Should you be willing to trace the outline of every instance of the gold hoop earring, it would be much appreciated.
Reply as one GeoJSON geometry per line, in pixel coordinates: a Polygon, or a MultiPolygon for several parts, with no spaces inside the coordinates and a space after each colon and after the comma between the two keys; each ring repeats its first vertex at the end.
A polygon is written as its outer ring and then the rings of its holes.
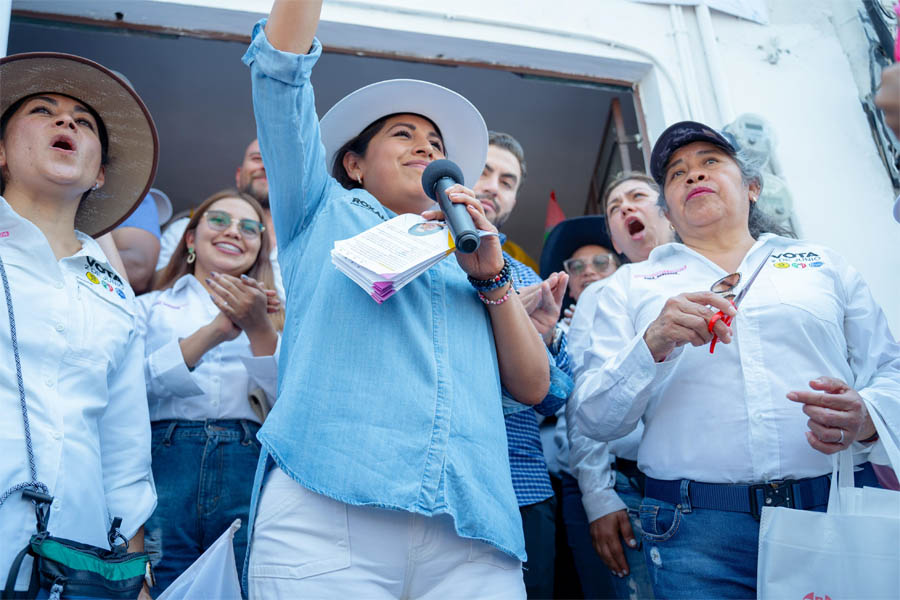
{"type": "Polygon", "coordinates": [[[189,246],[187,249],[187,256],[186,260],[187,264],[191,264],[195,262],[196,258],[196,253],[193,246],[189,246]]]}

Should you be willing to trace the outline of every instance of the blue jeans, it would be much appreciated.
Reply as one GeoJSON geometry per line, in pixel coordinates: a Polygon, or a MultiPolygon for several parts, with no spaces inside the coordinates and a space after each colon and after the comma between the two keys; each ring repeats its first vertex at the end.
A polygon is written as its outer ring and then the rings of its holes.
{"type": "MultiPolygon", "coordinates": [[[[759,539],[759,523],[751,514],[721,510],[692,508],[688,495],[683,493],[679,504],[675,505],[652,498],[645,498],[640,507],[640,519],[643,532],[643,546],[656,598],[756,598],[757,556],[759,539]]],[[[862,471],[857,472],[855,479],[857,487],[879,487],[870,464],[866,463],[862,471]]],[[[825,512],[825,504],[810,509],[825,512]]]]}
{"type": "Polygon", "coordinates": [[[214,543],[236,518],[241,518],[243,526],[234,537],[236,564],[242,566],[247,545],[247,527],[253,479],[260,448],[255,436],[260,425],[247,420],[218,420],[198,421],[164,420],[152,423],[152,467],[158,498],[157,508],[145,525],[145,547],[150,556],[157,583],[150,592],[157,597],[207,549],[214,543]]]}
{"type": "Polygon", "coordinates": [[[641,525],[639,515],[639,508],[643,499],[643,493],[638,482],[633,480],[621,472],[617,471],[615,489],[622,501],[626,504],[629,517],[634,534],[639,543],[638,547],[633,549],[623,542],[622,545],[629,568],[629,575],[622,578],[610,574],[616,598],[621,599],[638,598],[643,599],[654,598],[650,575],[641,545],[641,525]]]}
{"type": "MultiPolygon", "coordinates": [[[[609,598],[653,598],[650,576],[641,548],[633,549],[622,543],[629,566],[629,576],[621,579],[613,575],[594,549],[586,513],[581,500],[582,496],[576,478],[561,472],[563,513],[567,537],[581,585],[584,597],[588,599],[609,598]]],[[[637,486],[621,473],[617,472],[615,489],[627,506],[635,535],[640,539],[641,532],[637,514],[637,508],[641,501],[641,493],[637,486]]]]}

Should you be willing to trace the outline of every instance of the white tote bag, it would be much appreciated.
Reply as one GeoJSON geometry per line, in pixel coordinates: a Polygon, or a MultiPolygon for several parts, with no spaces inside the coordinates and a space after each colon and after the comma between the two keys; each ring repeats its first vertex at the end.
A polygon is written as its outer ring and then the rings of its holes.
{"type": "MultiPolygon", "coordinates": [[[[762,509],[759,540],[757,595],[760,599],[820,600],[883,599],[900,599],[900,492],[869,487],[858,489],[854,487],[852,450],[848,449],[834,455],[834,469],[827,512],[823,513],[778,507],[762,509]]],[[[900,472],[900,450],[875,409],[866,403],[879,435],[880,441],[895,471],[900,472]]]]}

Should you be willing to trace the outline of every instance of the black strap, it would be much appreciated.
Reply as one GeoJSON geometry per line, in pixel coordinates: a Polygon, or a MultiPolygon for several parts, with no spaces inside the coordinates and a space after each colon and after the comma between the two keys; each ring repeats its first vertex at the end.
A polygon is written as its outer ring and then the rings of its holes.
{"type": "Polygon", "coordinates": [[[7,578],[2,600],[14,600],[36,598],[40,583],[39,574],[38,557],[33,553],[30,543],[19,552],[11,565],[7,578]],[[32,567],[31,579],[27,590],[22,592],[15,592],[15,586],[22,563],[26,555],[31,555],[34,560],[32,567]]]}

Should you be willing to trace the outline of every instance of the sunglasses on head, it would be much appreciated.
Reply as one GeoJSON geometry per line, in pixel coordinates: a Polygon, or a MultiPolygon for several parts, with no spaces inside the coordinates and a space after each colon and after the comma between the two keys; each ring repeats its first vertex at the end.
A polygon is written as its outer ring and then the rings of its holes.
{"type": "MultiPolygon", "coordinates": [[[[601,253],[593,256],[589,259],[594,269],[600,272],[604,272],[610,268],[614,263],[612,255],[608,253],[601,253]]],[[[570,258],[563,262],[563,269],[570,275],[579,275],[583,273],[587,265],[586,260],[579,258],[570,258]]]]}
{"type": "MultiPolygon", "coordinates": [[[[232,215],[227,212],[220,210],[208,210],[205,214],[205,219],[208,226],[215,231],[223,231],[227,229],[233,221],[232,215]]],[[[238,229],[243,238],[248,239],[257,239],[266,228],[261,222],[250,219],[240,219],[238,222],[238,229]]]]}

